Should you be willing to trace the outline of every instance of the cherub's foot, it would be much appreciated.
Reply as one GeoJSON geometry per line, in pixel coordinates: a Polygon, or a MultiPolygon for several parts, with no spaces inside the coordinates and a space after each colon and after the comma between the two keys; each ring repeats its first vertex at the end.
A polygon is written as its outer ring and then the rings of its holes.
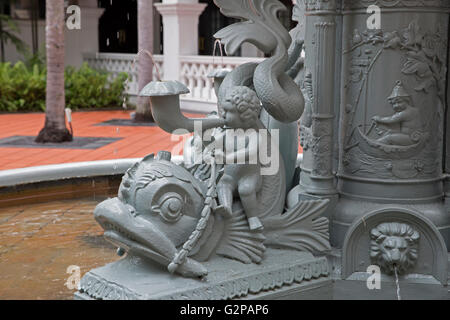
{"type": "Polygon", "coordinates": [[[219,206],[215,208],[215,213],[218,214],[222,215],[222,217],[226,219],[230,219],[232,216],[232,212],[231,208],[224,206],[219,206]]]}
{"type": "Polygon", "coordinates": [[[264,228],[259,218],[257,217],[252,217],[248,219],[248,223],[249,223],[250,230],[255,231],[260,231],[264,230],[264,228]]]}

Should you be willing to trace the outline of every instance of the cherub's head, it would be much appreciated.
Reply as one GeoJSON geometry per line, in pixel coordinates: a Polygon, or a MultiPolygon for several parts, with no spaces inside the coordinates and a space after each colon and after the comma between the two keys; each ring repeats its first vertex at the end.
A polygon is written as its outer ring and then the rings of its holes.
{"type": "Polygon", "coordinates": [[[400,112],[407,109],[407,108],[411,106],[411,99],[408,97],[396,97],[389,100],[390,104],[391,103],[393,108],[395,112],[400,112]]]}
{"type": "Polygon", "coordinates": [[[227,126],[237,129],[248,129],[255,126],[261,111],[261,104],[255,92],[249,88],[244,86],[236,86],[227,90],[225,97],[225,100],[222,105],[223,111],[222,116],[225,120],[227,126]]]}
{"type": "Polygon", "coordinates": [[[403,85],[402,81],[397,81],[395,86],[390,97],[388,97],[388,101],[391,103],[393,108],[395,112],[400,112],[405,110],[409,107],[412,106],[412,101],[411,96],[407,91],[403,85]]]}

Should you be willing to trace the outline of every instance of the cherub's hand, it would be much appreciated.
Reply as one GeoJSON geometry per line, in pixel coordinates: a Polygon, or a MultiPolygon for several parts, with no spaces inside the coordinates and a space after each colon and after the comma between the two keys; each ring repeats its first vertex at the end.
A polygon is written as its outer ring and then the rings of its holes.
{"type": "Polygon", "coordinates": [[[221,206],[216,207],[215,212],[217,214],[221,214],[224,219],[228,219],[232,218],[233,214],[231,208],[227,207],[221,205],[221,206]]]}
{"type": "Polygon", "coordinates": [[[225,154],[222,148],[218,148],[214,149],[214,157],[216,161],[216,163],[220,163],[221,164],[225,163],[225,154]]]}
{"type": "Polygon", "coordinates": [[[222,149],[223,148],[215,148],[214,144],[210,144],[212,145],[207,146],[204,151],[203,154],[203,158],[204,162],[210,164],[214,161],[216,163],[223,163],[224,161],[224,153],[222,149]]]}
{"type": "Polygon", "coordinates": [[[381,118],[382,117],[376,116],[375,116],[371,119],[375,122],[379,122],[381,118]]]}

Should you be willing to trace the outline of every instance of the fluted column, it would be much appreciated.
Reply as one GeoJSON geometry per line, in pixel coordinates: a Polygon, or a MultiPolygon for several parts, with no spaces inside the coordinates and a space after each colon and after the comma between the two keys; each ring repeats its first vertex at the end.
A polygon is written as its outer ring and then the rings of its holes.
{"type": "Polygon", "coordinates": [[[335,89],[335,80],[334,75],[336,55],[336,25],[335,21],[336,9],[334,1],[315,0],[317,1],[306,1],[306,73],[311,80],[310,87],[305,89],[310,109],[302,119],[302,130],[304,153],[300,183],[303,190],[310,194],[317,195],[336,195],[334,167],[334,149],[335,89]]]}

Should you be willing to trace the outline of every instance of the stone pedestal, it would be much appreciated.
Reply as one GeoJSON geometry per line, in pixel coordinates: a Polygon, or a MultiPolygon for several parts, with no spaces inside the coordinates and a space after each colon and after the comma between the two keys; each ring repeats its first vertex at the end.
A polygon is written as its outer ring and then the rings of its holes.
{"type": "Polygon", "coordinates": [[[239,262],[219,257],[215,257],[203,264],[210,271],[205,280],[189,279],[171,275],[164,268],[149,261],[133,256],[128,256],[116,262],[88,272],[81,281],[81,290],[75,295],[76,299],[131,300],[200,300],[255,299],[332,299],[332,282],[329,276],[328,263],[325,257],[315,258],[310,253],[282,250],[269,249],[261,265],[251,264],[247,265],[239,262]]]}

